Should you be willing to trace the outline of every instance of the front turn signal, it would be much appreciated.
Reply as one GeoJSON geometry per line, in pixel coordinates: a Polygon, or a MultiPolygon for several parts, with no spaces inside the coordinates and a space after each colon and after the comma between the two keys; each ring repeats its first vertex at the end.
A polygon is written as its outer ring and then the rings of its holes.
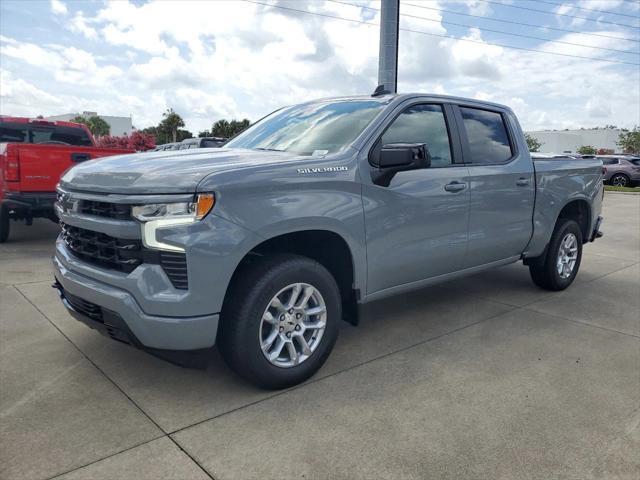
{"type": "Polygon", "coordinates": [[[214,194],[210,193],[197,194],[195,217],[196,216],[197,221],[203,218],[211,211],[215,204],[215,198],[214,194]]]}

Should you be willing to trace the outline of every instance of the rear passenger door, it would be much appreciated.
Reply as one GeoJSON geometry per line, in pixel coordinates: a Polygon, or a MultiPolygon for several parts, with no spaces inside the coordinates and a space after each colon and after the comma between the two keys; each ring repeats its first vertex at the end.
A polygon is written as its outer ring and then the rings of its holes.
{"type": "Polygon", "coordinates": [[[468,165],[470,184],[470,212],[468,245],[466,267],[478,266],[520,255],[530,240],[533,230],[532,220],[535,197],[535,181],[532,161],[525,145],[518,145],[516,138],[522,137],[516,119],[510,112],[480,108],[473,106],[460,105],[455,107],[456,119],[460,129],[464,161],[468,165]]]}

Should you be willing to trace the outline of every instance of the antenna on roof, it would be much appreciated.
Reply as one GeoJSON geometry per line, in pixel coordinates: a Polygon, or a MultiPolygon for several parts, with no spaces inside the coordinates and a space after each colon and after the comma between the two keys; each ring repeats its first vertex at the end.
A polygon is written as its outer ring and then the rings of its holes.
{"type": "Polygon", "coordinates": [[[372,95],[374,97],[392,93],[390,91],[385,89],[385,86],[381,84],[377,86],[372,95]]]}

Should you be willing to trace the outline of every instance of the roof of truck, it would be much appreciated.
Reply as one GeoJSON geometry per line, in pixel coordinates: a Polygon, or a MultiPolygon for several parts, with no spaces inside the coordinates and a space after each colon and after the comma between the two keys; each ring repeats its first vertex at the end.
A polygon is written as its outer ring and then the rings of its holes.
{"type": "Polygon", "coordinates": [[[69,121],[55,120],[48,120],[39,118],[17,117],[5,115],[0,115],[0,122],[40,125],[63,126],[68,127],[81,128],[85,129],[87,127],[85,125],[78,123],[69,121]]]}
{"type": "Polygon", "coordinates": [[[381,103],[401,102],[408,99],[424,97],[429,99],[476,104],[480,106],[488,106],[511,111],[511,108],[503,104],[470,98],[447,95],[427,93],[419,93],[415,93],[383,94],[374,96],[370,95],[358,95],[334,97],[330,97],[312,100],[307,102],[303,102],[304,104],[321,103],[335,101],[362,101],[369,100],[378,101],[381,103]]]}

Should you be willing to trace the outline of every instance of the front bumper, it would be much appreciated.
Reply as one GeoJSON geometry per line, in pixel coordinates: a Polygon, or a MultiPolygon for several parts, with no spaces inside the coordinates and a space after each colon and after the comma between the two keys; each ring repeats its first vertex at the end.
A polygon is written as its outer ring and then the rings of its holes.
{"type": "Polygon", "coordinates": [[[108,326],[123,332],[123,337],[108,335],[117,340],[130,339],[126,342],[155,354],[153,350],[186,351],[208,349],[215,343],[219,319],[219,314],[182,317],[150,315],[144,312],[130,293],[94,279],[74,272],[65,267],[58,257],[53,257],[54,275],[65,306],[75,318],[104,333],[108,333],[108,326]],[[103,314],[102,322],[88,316],[80,309],[73,307],[72,303],[64,299],[64,294],[68,294],[92,306],[98,307],[103,314]]]}

